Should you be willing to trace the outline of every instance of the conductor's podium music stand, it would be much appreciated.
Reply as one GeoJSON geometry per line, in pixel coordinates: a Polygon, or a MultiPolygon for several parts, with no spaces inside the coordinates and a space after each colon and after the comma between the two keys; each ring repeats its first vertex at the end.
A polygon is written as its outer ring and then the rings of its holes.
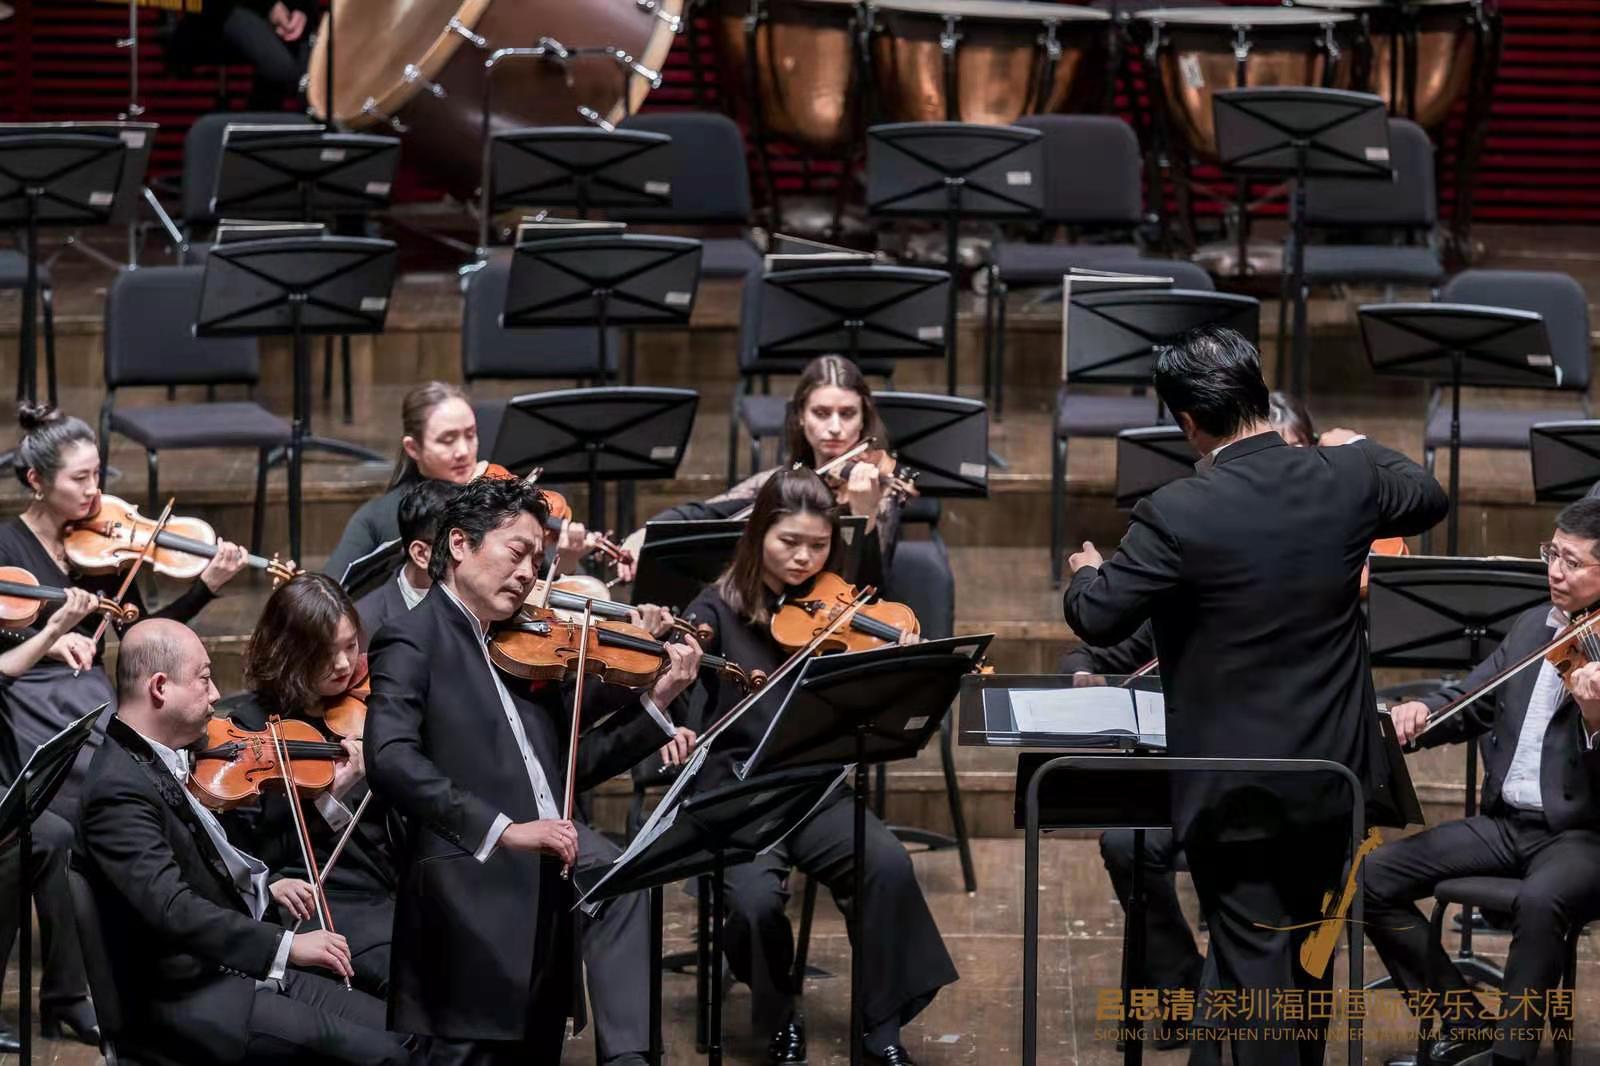
{"type": "Polygon", "coordinates": [[[708,752],[702,749],[681,772],[676,782],[611,867],[591,884],[578,886],[583,892],[579,906],[598,904],[623,893],[648,890],[650,905],[650,1062],[657,1066],[665,1061],[660,1043],[662,946],[665,885],[699,876],[710,899],[702,901],[709,914],[709,930],[701,948],[697,974],[701,987],[700,1001],[709,1008],[705,1050],[712,1066],[722,1063],[721,1022],[723,943],[722,873],[727,867],[746,862],[776,845],[811,814],[844,777],[844,767],[827,765],[765,773],[698,793],[690,789],[708,752]]]}
{"type": "MultiPolygon", "coordinates": [[[[1367,600],[1371,664],[1375,668],[1439,669],[1465,675],[1489,656],[1523,612],[1549,603],[1548,571],[1540,560],[1374,555],[1370,561],[1367,600]]],[[[1467,907],[1454,964],[1468,980],[1498,985],[1504,979],[1500,968],[1473,952],[1474,917],[1467,907]]],[[[1478,743],[1465,743],[1465,817],[1477,814],[1478,743]]],[[[1380,695],[1400,698],[1411,693],[1388,690],[1380,695]]]]}
{"type": "MultiPolygon", "coordinates": [[[[1351,854],[1356,853],[1366,829],[1365,796],[1357,778],[1341,764],[1319,759],[1182,758],[1165,755],[1166,725],[1159,676],[1109,676],[1097,678],[1102,684],[1073,686],[1071,678],[1055,675],[974,675],[962,680],[959,716],[959,743],[970,746],[1011,748],[1019,751],[1016,785],[1016,826],[1025,830],[1022,1063],[1038,1064],[1039,844],[1042,830],[1127,828],[1135,830],[1135,856],[1124,935],[1123,1002],[1126,1006],[1143,976],[1144,928],[1143,846],[1145,830],[1171,826],[1170,781],[1174,772],[1265,773],[1319,773],[1343,778],[1353,796],[1351,854]],[[1095,774],[1093,785],[1074,788],[1068,780],[1086,772],[1095,774]]],[[[1348,927],[1350,988],[1361,988],[1361,904],[1358,890],[1351,903],[1348,927]]],[[[1122,1060],[1130,1066],[1143,1062],[1143,1040],[1127,1039],[1122,1060]]],[[[1351,1026],[1349,1053],[1351,1066],[1361,1063],[1360,1026],[1351,1026]]]]}
{"type": "MultiPolygon", "coordinates": [[[[1416,378],[1449,387],[1451,401],[1449,503],[1446,552],[1453,556],[1458,550],[1461,431],[1461,390],[1464,385],[1510,388],[1549,388],[1560,384],[1562,371],[1551,350],[1551,344],[1543,317],[1532,311],[1467,304],[1423,303],[1394,303],[1362,306],[1357,310],[1364,343],[1373,369],[1380,374],[1416,378]]],[[[1424,549],[1428,548],[1428,534],[1424,534],[1424,549]]]]}
{"type": "Polygon", "coordinates": [[[1530,430],[1530,450],[1535,500],[1542,503],[1567,503],[1590,495],[1593,488],[1600,484],[1600,419],[1536,423],[1530,430]]]}

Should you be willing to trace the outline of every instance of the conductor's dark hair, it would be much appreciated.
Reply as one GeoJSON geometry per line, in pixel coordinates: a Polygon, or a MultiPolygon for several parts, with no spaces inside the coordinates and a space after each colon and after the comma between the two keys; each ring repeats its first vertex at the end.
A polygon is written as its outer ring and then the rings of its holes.
{"type": "Polygon", "coordinates": [[[93,429],[82,420],[49,406],[23,403],[18,408],[18,424],[22,434],[13,457],[14,473],[25,489],[33,490],[27,478],[29,470],[35,471],[42,486],[51,483],[64,464],[64,453],[71,446],[82,443],[97,448],[97,438],[93,429]]]}
{"type": "Polygon", "coordinates": [[[1269,412],[1269,393],[1262,374],[1259,352],[1240,333],[1225,327],[1204,326],[1186,332],[1176,343],[1163,347],[1158,354],[1154,376],[1154,385],[1164,405],[1175,413],[1187,413],[1202,431],[1213,437],[1230,437],[1251,423],[1266,420],[1269,412]]]}
{"type": "Polygon", "coordinates": [[[337,650],[335,643],[340,621],[349,618],[359,637],[361,630],[359,615],[347,592],[332,578],[322,573],[301,573],[274,591],[266,602],[246,649],[244,674],[247,685],[270,696],[278,714],[305,713],[318,703],[317,687],[337,650]]]}
{"type": "MultiPolygon", "coordinates": [[[[1600,547],[1600,498],[1586,496],[1567,505],[1558,515],[1555,523],[1556,529],[1569,535],[1594,542],[1600,547]]],[[[1592,548],[1590,554],[1600,561],[1600,553],[1592,548]]]]}
{"type": "Polygon", "coordinates": [[[731,563],[717,581],[716,590],[735,613],[755,625],[763,625],[770,621],[763,578],[763,548],[766,534],[778,521],[789,515],[810,513],[823,517],[829,524],[831,536],[828,557],[822,569],[836,571],[842,551],[839,510],[834,497],[820,477],[811,470],[798,466],[775,471],[759,490],[731,563]]]}
{"type": "Polygon", "coordinates": [[[479,547],[488,533],[510,523],[523,513],[532,515],[542,528],[550,512],[542,492],[524,480],[483,477],[457,489],[442,509],[431,553],[429,575],[435,582],[445,578],[450,562],[449,537],[452,530],[461,529],[473,551],[479,547]]]}
{"type": "Polygon", "coordinates": [[[423,479],[410,487],[401,497],[397,514],[397,523],[403,551],[414,541],[420,540],[432,544],[437,536],[440,519],[448,502],[459,490],[460,486],[436,479],[423,479]]]}

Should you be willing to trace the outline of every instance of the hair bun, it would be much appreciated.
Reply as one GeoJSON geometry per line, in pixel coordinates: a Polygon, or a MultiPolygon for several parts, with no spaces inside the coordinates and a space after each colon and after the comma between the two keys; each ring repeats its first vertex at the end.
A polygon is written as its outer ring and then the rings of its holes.
{"type": "Polygon", "coordinates": [[[39,404],[19,403],[18,408],[18,424],[25,434],[32,433],[46,425],[59,421],[63,416],[59,410],[47,404],[39,404]]]}

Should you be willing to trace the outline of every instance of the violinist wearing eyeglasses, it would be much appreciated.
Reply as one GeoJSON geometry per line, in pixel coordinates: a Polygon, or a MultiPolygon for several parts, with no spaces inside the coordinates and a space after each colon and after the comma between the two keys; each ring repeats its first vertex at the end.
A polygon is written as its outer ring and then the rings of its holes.
{"type": "MultiPolygon", "coordinates": [[[[1467,708],[1424,731],[1431,715],[1547,644],[1600,600],[1600,498],[1574,501],[1558,515],[1552,539],[1539,547],[1548,570],[1550,601],[1522,613],[1495,651],[1462,681],[1390,711],[1400,740],[1428,746],[1459,742],[1478,743],[1485,759],[1481,814],[1436,826],[1379,848],[1365,864],[1365,929],[1400,989],[1424,990],[1430,971],[1443,979],[1439,994],[1468,987],[1415,905],[1443,879],[1471,876],[1511,877],[1522,880],[1511,915],[1513,936],[1505,966],[1504,1004],[1528,994],[1541,1006],[1562,978],[1567,933],[1600,915],[1600,755],[1595,742],[1600,729],[1600,665],[1579,646],[1576,667],[1563,676],[1555,664],[1543,658],[1467,708]]],[[[1535,1060],[1542,1021],[1495,1020],[1469,995],[1461,1018],[1445,1018],[1445,1028],[1428,1049],[1433,1066],[1506,1066],[1535,1060]]]]}

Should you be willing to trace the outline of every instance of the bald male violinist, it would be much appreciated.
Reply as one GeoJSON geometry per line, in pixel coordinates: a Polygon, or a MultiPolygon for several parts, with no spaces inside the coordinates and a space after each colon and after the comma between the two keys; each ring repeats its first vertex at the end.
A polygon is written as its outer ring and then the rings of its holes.
{"type": "Polygon", "coordinates": [[[1600,499],[1586,498],[1568,505],[1557,517],[1551,540],[1539,546],[1548,574],[1551,601],[1522,613],[1493,653],[1460,683],[1391,709],[1398,737],[1427,747],[1456,742],[1479,743],[1485,761],[1481,812],[1384,845],[1370,856],[1364,869],[1366,931],[1400,989],[1424,990],[1430,971],[1444,983],[1436,991],[1467,1007],[1447,1012],[1442,1031],[1421,1049],[1432,1066],[1510,1066],[1535,1060],[1544,1018],[1488,1017],[1474,997],[1462,995],[1467,986],[1415,905],[1443,879],[1471,876],[1510,877],[1521,881],[1511,913],[1512,938],[1505,966],[1504,1004],[1525,996],[1542,1011],[1562,978],[1567,934],[1600,915],[1600,753],[1594,740],[1600,731],[1600,663],[1587,662],[1563,678],[1551,661],[1541,660],[1460,712],[1428,728],[1429,717],[1551,641],[1578,615],[1600,604],[1600,499]]]}

